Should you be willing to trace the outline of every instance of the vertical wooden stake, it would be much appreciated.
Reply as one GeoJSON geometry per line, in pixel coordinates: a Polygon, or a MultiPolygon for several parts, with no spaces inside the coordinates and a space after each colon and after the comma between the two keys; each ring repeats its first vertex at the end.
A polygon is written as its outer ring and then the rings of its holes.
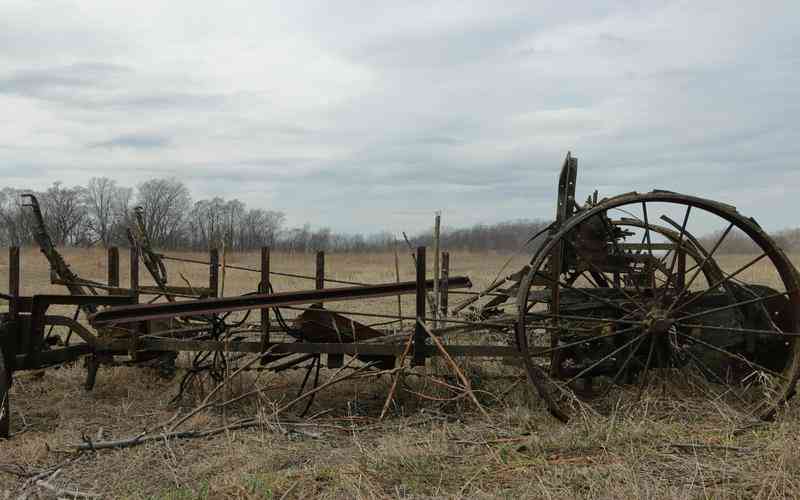
{"type": "Polygon", "coordinates": [[[417,250],[416,257],[416,317],[414,337],[414,348],[412,362],[412,366],[425,366],[426,351],[425,340],[427,336],[423,326],[426,310],[426,250],[424,246],[420,246],[417,250]]]}
{"type": "MultiPolygon", "coordinates": [[[[270,271],[270,247],[262,247],[261,252],[260,281],[261,288],[259,291],[262,293],[270,293],[270,279],[269,275],[270,271]]],[[[268,348],[270,341],[270,324],[269,309],[265,308],[260,311],[262,339],[262,350],[266,350],[268,348]]]]}
{"type": "Polygon", "coordinates": [[[120,285],[120,274],[119,253],[119,249],[116,247],[109,247],[107,253],[107,276],[108,286],[118,288],[120,285]]]}
{"type": "Polygon", "coordinates": [[[440,277],[440,230],[441,216],[438,211],[435,216],[435,220],[433,237],[434,253],[433,274],[434,278],[433,289],[433,297],[432,312],[434,329],[439,327],[438,320],[440,298],[440,285],[439,281],[440,277]]]}
{"type": "Polygon", "coordinates": [[[318,290],[324,289],[325,285],[325,255],[324,251],[318,251],[316,254],[315,287],[318,290]]]}
{"type": "Polygon", "coordinates": [[[449,283],[449,278],[450,256],[449,252],[442,252],[442,267],[441,272],[440,295],[440,314],[442,318],[446,318],[448,315],[448,305],[449,283]]]}
{"type": "Polygon", "coordinates": [[[226,256],[227,252],[226,245],[223,239],[222,246],[221,266],[220,289],[219,295],[220,297],[224,296],[225,281],[226,275],[226,256]]]}
{"type": "MultiPolygon", "coordinates": [[[[15,298],[19,296],[20,292],[20,249],[16,246],[9,247],[9,289],[8,293],[15,298]]],[[[19,311],[18,310],[16,301],[9,301],[9,316],[14,320],[19,311]]]]}
{"type": "Polygon", "coordinates": [[[218,297],[219,291],[219,252],[217,248],[212,248],[209,253],[210,258],[209,261],[209,286],[211,297],[218,297]]]}
{"type": "Polygon", "coordinates": [[[130,249],[130,281],[131,295],[135,298],[135,302],[139,302],[139,252],[137,247],[132,246],[130,249]]]}
{"type": "MultiPolygon", "coordinates": [[[[394,243],[394,258],[396,281],[398,283],[400,283],[399,261],[398,248],[397,249],[398,243],[395,236],[394,243]]],[[[398,317],[402,318],[402,297],[398,293],[397,298],[397,309],[398,317]]],[[[399,321],[399,329],[402,330],[404,326],[403,320],[401,318],[399,321]]]]}

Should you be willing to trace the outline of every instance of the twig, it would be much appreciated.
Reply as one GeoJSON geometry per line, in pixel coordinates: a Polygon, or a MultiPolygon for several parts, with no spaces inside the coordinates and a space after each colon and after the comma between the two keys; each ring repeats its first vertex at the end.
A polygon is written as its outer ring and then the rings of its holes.
{"type": "Polygon", "coordinates": [[[288,496],[295,488],[300,482],[300,480],[298,480],[293,483],[281,496],[279,500],[283,500],[288,497],[288,496]]]}
{"type": "MultiPolygon", "coordinates": [[[[391,387],[388,394],[378,421],[383,420],[394,396],[399,379],[401,375],[401,371],[398,371],[394,376],[391,387]]],[[[401,369],[403,368],[403,364],[410,350],[413,343],[413,335],[408,333],[408,338],[403,352],[398,360],[398,364],[401,369]]]]}
{"type": "Polygon", "coordinates": [[[181,418],[170,427],[170,431],[174,431],[183,423],[201,411],[213,405],[210,401],[215,394],[224,387],[236,376],[246,368],[252,365],[256,361],[271,353],[278,344],[272,346],[262,354],[253,358],[233,372],[231,375],[227,377],[214,388],[204,399],[201,404],[181,418]]]}
{"type": "Polygon", "coordinates": [[[330,386],[350,378],[360,372],[375,365],[377,363],[368,363],[349,373],[338,378],[334,377],[346,368],[357,358],[353,357],[334,374],[328,381],[321,385],[304,393],[288,403],[277,409],[275,412],[277,414],[281,413],[302,400],[330,386]]]}
{"type": "Polygon", "coordinates": [[[440,340],[422,321],[418,319],[418,322],[435,344],[437,348],[461,381],[463,385],[464,390],[477,407],[482,414],[488,419],[489,415],[477,399],[472,389],[469,381],[444,347],[440,340]]]}

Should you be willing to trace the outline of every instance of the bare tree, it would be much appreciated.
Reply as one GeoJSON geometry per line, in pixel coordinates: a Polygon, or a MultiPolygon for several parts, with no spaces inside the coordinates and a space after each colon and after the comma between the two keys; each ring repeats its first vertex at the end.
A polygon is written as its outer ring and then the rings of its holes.
{"type": "Polygon", "coordinates": [[[173,178],[166,179],[152,179],[138,185],[137,202],[144,210],[145,230],[153,246],[175,248],[183,244],[185,224],[191,205],[191,197],[188,189],[180,180],[173,178]]]}
{"type": "Polygon", "coordinates": [[[57,245],[66,245],[70,244],[79,245],[91,243],[91,237],[88,232],[89,224],[88,211],[85,202],[85,189],[79,186],[70,188],[64,187],[62,183],[57,181],[43,193],[39,197],[43,215],[53,242],[57,245]]]}
{"type": "Polygon", "coordinates": [[[86,203],[90,218],[91,229],[97,239],[106,247],[110,246],[120,235],[120,226],[125,224],[128,216],[129,205],[132,194],[132,189],[118,186],[114,180],[104,177],[90,179],[85,192],[86,203]]]}
{"type": "Polygon", "coordinates": [[[30,222],[23,212],[20,195],[24,193],[30,192],[30,190],[23,190],[6,187],[0,190],[0,241],[4,245],[22,246],[28,244],[32,241],[30,227],[30,222]]]}

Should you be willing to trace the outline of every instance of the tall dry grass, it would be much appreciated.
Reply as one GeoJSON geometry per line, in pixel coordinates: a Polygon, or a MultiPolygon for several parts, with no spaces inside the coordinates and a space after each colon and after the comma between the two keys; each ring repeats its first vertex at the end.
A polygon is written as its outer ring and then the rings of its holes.
{"type": "MultiPolygon", "coordinates": [[[[401,393],[388,421],[376,422],[374,416],[386,397],[387,379],[348,383],[321,394],[315,410],[334,409],[313,419],[319,425],[304,432],[276,423],[202,440],[155,442],[131,449],[86,453],[64,467],[55,483],[116,498],[393,498],[800,498],[800,440],[796,431],[800,418],[796,404],[782,414],[777,423],[745,429],[714,401],[674,399],[653,392],[637,403],[621,403],[605,415],[588,414],[564,426],[548,416],[523,384],[502,401],[481,397],[491,417],[485,420],[469,405],[416,404],[414,398],[401,393]]],[[[81,387],[84,372],[80,364],[48,371],[42,380],[20,372],[12,393],[15,404],[14,428],[24,431],[9,441],[0,441],[0,498],[26,481],[1,466],[15,464],[31,474],[71,457],[70,446],[89,435],[92,439],[130,436],[170,418],[176,410],[170,403],[178,382],[162,380],[147,370],[121,367],[101,370],[96,390],[87,393],[81,387]]],[[[326,268],[331,278],[366,282],[394,281],[393,255],[329,255],[326,268]]],[[[265,381],[279,388],[263,397],[246,400],[225,415],[210,412],[191,423],[202,427],[239,414],[266,413],[278,403],[294,396],[300,373],[284,373],[265,381]]],[[[478,286],[490,282],[507,257],[503,255],[453,254],[451,275],[468,274],[478,286]]],[[[49,285],[45,262],[36,250],[24,250],[23,293],[62,292],[61,287],[49,285]]],[[[67,249],[64,255],[81,276],[101,280],[106,276],[103,251],[67,249]]],[[[273,255],[273,270],[313,274],[313,255],[273,255]]],[[[226,296],[255,290],[258,276],[229,270],[226,282],[226,296]]],[[[179,271],[196,286],[207,282],[207,269],[202,266],[171,264],[171,281],[180,285],[179,271]]],[[[477,388],[497,394],[506,389],[503,382],[481,381],[484,364],[471,360],[464,362],[477,388]]],[[[347,308],[395,312],[396,300],[384,299],[362,304],[347,303],[347,308]]],[[[284,290],[310,287],[311,281],[276,278],[276,288],[284,290]]],[[[228,255],[229,264],[257,266],[257,254],[228,255]]],[[[408,252],[401,253],[401,279],[414,279],[408,252]]],[[[744,257],[726,255],[720,265],[731,271],[744,257]]],[[[754,270],[753,279],[766,282],[774,278],[768,269],[754,270]]],[[[0,283],[7,280],[6,252],[0,254],[0,283]]],[[[123,283],[127,283],[127,255],[122,255],[123,283]]],[[[523,256],[508,268],[511,273],[525,260],[523,256]]],[[[412,297],[402,305],[411,312],[412,297]]]]}

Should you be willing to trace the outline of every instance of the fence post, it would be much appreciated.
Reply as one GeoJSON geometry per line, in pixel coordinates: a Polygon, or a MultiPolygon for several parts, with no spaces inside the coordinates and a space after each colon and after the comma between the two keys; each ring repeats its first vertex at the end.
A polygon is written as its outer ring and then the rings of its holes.
{"type": "Polygon", "coordinates": [[[450,260],[450,256],[449,252],[442,252],[442,258],[440,290],[440,317],[445,319],[448,315],[449,272],[450,260]]]}
{"type": "MultiPolygon", "coordinates": [[[[315,289],[320,290],[325,288],[325,251],[317,251],[316,255],[315,274],[315,289]]],[[[326,355],[326,364],[327,368],[338,368],[343,365],[344,355],[342,354],[329,354],[326,355]]],[[[323,303],[318,303],[311,307],[323,307],[323,303]]],[[[334,322],[336,320],[331,317],[334,322]]]]}
{"type": "Polygon", "coordinates": [[[219,252],[217,248],[212,248],[209,252],[209,281],[210,297],[218,297],[219,289],[219,252]]]}
{"type": "MultiPolygon", "coordinates": [[[[15,298],[19,296],[20,290],[20,249],[16,246],[9,247],[9,294],[15,298]]],[[[16,300],[9,301],[9,315],[12,320],[16,319],[17,312],[18,313],[16,300]]]]}
{"type": "Polygon", "coordinates": [[[131,293],[135,299],[133,300],[138,303],[139,299],[139,251],[137,247],[133,246],[130,249],[130,283],[131,293]]]}
{"type": "MultiPolygon", "coordinates": [[[[270,279],[269,275],[270,271],[270,247],[261,247],[261,253],[260,276],[260,292],[265,294],[270,293],[270,279]]],[[[264,308],[260,310],[260,315],[262,338],[262,351],[269,347],[270,340],[270,325],[269,308],[264,308]]]]}
{"type": "Polygon", "coordinates": [[[425,366],[426,346],[425,347],[426,334],[422,325],[420,322],[424,321],[426,310],[426,298],[427,294],[426,285],[426,250],[424,246],[420,246],[417,250],[416,257],[416,317],[413,344],[414,348],[413,353],[412,366],[425,366]]]}
{"type": "MultiPolygon", "coordinates": [[[[117,247],[109,247],[107,251],[107,276],[108,286],[118,288],[120,284],[119,251],[117,247]]],[[[112,289],[110,293],[115,292],[112,289]]]]}

